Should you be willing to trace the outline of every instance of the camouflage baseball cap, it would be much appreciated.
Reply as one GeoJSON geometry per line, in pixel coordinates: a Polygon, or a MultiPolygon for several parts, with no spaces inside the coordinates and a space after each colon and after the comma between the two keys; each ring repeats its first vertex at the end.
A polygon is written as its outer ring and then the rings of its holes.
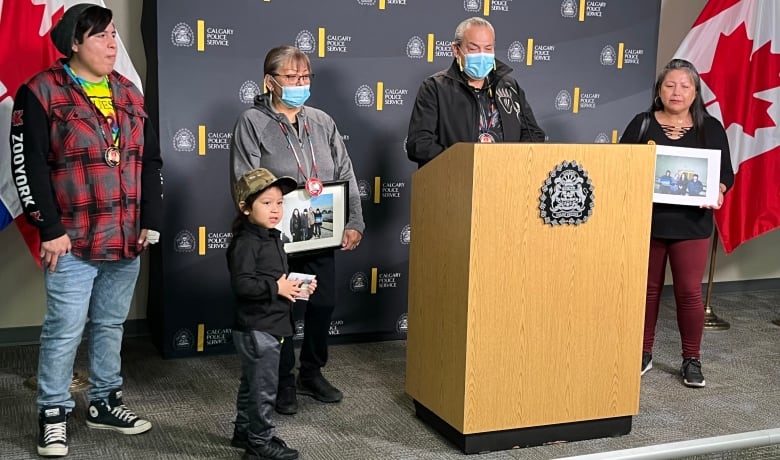
{"type": "Polygon", "coordinates": [[[275,185],[281,188],[284,195],[298,187],[297,181],[293,178],[288,176],[276,177],[268,170],[264,168],[258,168],[246,172],[236,183],[234,187],[236,201],[239,206],[241,202],[245,202],[250,195],[260,192],[271,186],[275,185]]]}

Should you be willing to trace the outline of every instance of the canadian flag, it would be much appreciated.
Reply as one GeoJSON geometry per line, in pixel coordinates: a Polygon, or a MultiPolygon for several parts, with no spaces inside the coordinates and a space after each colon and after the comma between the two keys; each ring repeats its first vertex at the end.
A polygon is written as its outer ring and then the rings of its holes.
{"type": "MultiPolygon", "coordinates": [[[[15,221],[36,263],[40,264],[39,248],[40,241],[37,229],[28,223],[24,217],[11,172],[13,167],[12,154],[9,141],[13,103],[13,99],[19,87],[33,75],[51,66],[60,55],[52,43],[49,34],[51,30],[67,8],[76,3],[92,3],[104,6],[103,0],[0,0],[0,83],[0,205],[0,231],[6,228],[11,222],[15,221]]],[[[121,41],[117,35],[118,54],[115,69],[133,82],[141,90],[140,77],[133,66],[121,41]]]]}
{"type": "Polygon", "coordinates": [[[726,196],[722,208],[714,214],[725,252],[729,253],[744,242],[780,227],[780,105],[780,0],[710,0],[706,5],[674,56],[691,61],[700,73],[702,81],[702,96],[709,112],[723,123],[728,136],[735,178],[733,188],[726,196]]]}

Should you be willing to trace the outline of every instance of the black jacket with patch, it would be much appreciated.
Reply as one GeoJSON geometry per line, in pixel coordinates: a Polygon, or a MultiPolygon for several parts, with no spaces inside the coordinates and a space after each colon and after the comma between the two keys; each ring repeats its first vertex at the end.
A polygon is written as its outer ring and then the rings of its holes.
{"type": "MultiPolygon", "coordinates": [[[[427,163],[453,144],[460,142],[476,143],[479,135],[479,104],[474,89],[468,85],[467,79],[454,59],[451,66],[425,79],[419,89],[411,116],[406,144],[408,158],[421,166],[427,163]]],[[[538,126],[524,92],[510,74],[513,69],[496,59],[496,68],[488,76],[488,88],[498,108],[503,134],[504,142],[544,142],[545,132],[538,126]]]]}

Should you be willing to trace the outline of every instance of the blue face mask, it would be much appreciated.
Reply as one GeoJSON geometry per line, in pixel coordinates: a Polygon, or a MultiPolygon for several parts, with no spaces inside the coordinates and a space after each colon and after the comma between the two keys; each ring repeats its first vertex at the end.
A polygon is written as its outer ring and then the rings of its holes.
{"type": "Polygon", "coordinates": [[[463,69],[467,76],[473,79],[482,79],[486,77],[495,66],[495,55],[487,53],[475,53],[471,54],[464,54],[465,63],[462,65],[463,69]]]}
{"type": "Polygon", "coordinates": [[[298,86],[281,86],[282,90],[282,93],[280,99],[282,103],[291,108],[297,108],[301,106],[306,102],[310,95],[310,85],[298,86]]]}

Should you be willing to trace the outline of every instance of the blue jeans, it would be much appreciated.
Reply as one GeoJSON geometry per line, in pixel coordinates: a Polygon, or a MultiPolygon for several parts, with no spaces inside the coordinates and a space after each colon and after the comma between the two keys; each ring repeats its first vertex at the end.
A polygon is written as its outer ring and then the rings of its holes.
{"type": "Polygon", "coordinates": [[[74,362],[86,323],[89,317],[89,400],[107,399],[111,390],[122,386],[120,353],[123,335],[123,326],[128,314],[140,267],[140,258],[111,261],[87,261],[68,254],[60,257],[54,273],[44,270],[44,277],[47,300],[47,309],[41,331],[38,376],[38,391],[37,402],[39,409],[45,406],[64,406],[69,413],[75,405],[69,390],[73,375],[74,362]]]}

